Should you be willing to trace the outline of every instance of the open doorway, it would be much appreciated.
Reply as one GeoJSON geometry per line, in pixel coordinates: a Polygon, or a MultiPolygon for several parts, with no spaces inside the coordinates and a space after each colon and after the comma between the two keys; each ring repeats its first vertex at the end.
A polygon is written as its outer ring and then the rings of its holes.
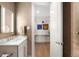
{"type": "Polygon", "coordinates": [[[38,56],[38,57],[46,57],[46,56],[50,56],[50,30],[49,30],[49,22],[50,22],[50,3],[49,2],[46,3],[46,2],[44,3],[43,1],[42,3],[33,3],[33,7],[34,9],[33,9],[34,11],[31,12],[33,13],[34,19],[33,19],[33,22],[32,25],[33,25],[33,28],[32,28],[33,30],[32,31],[33,33],[32,33],[33,34],[32,36],[34,36],[34,37],[32,37],[32,41],[34,43],[34,46],[32,44],[33,47],[32,50],[34,51],[34,53],[32,52],[32,54],[37,57],[38,56]],[[34,48],[34,50],[33,49],[34,48]],[[34,13],[33,13],[34,12],[34,13]],[[33,32],[34,31],[34,32],[33,32]]]}
{"type": "Polygon", "coordinates": [[[47,57],[45,56],[58,57],[62,57],[63,55],[63,41],[62,43],[63,39],[62,35],[63,37],[62,33],[64,32],[62,32],[63,28],[62,30],[63,26],[62,28],[63,24],[62,19],[63,14],[62,16],[62,7],[63,7],[61,2],[57,2],[49,3],[50,2],[46,3],[42,2],[40,3],[32,3],[32,56],[40,56],[45,57],[43,56],[47,57]]]}

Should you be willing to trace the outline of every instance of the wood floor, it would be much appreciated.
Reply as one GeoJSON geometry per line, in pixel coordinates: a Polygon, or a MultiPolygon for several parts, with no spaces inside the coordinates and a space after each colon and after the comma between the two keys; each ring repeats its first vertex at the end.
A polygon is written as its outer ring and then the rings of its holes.
{"type": "Polygon", "coordinates": [[[46,57],[50,56],[50,43],[46,42],[48,43],[35,43],[35,56],[38,57],[46,57]]]}

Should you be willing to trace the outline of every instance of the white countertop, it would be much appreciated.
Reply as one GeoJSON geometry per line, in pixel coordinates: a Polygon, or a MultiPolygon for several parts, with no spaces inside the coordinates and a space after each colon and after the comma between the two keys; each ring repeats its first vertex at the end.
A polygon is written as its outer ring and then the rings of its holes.
{"type": "Polygon", "coordinates": [[[13,39],[9,41],[3,42],[5,43],[0,43],[0,45],[20,45],[23,41],[27,39],[27,36],[23,36],[19,35],[20,36],[17,36],[13,39]]]}

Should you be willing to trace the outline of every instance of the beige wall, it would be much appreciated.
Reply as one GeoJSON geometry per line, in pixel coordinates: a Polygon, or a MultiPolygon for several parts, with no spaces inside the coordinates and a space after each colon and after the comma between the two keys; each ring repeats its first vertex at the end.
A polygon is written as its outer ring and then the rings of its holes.
{"type": "Polygon", "coordinates": [[[14,12],[14,3],[12,2],[0,2],[0,6],[1,5],[5,7],[14,12]]]}
{"type": "Polygon", "coordinates": [[[31,7],[31,3],[29,2],[20,2],[22,3],[18,3],[17,6],[16,10],[17,14],[16,12],[17,18],[16,16],[17,22],[17,30],[18,34],[22,34],[24,27],[25,26],[29,26],[30,28],[28,31],[27,29],[27,37],[28,35],[27,44],[28,42],[27,46],[28,44],[27,48],[28,47],[27,51],[28,49],[28,54],[31,54],[31,7]]]}
{"type": "Polygon", "coordinates": [[[24,28],[24,26],[30,26],[29,22],[30,24],[30,14],[29,10],[30,12],[30,7],[31,3],[21,2],[22,3],[18,3],[17,6],[17,31],[18,33],[22,33],[22,32],[24,28]]]}
{"type": "Polygon", "coordinates": [[[22,33],[23,29],[23,27],[27,25],[27,15],[26,10],[27,12],[26,6],[27,8],[26,3],[18,3],[17,6],[17,31],[18,33],[22,33]]]}
{"type": "Polygon", "coordinates": [[[32,54],[32,38],[31,37],[32,33],[31,30],[32,32],[31,28],[31,13],[32,15],[31,9],[32,11],[31,6],[32,6],[31,3],[27,3],[27,9],[28,7],[27,12],[27,17],[28,15],[27,20],[27,26],[29,26],[30,27],[30,31],[29,29],[27,33],[28,35],[28,46],[26,47],[28,47],[27,51],[29,52],[27,52],[29,56],[30,55],[32,54]]]}
{"type": "Polygon", "coordinates": [[[71,26],[72,30],[71,31],[72,35],[71,39],[72,37],[72,56],[74,57],[75,56],[79,56],[79,45],[78,47],[79,43],[79,33],[78,35],[79,29],[79,3],[78,2],[74,2],[73,4],[72,2],[71,9],[71,22],[72,20],[71,26]]]}

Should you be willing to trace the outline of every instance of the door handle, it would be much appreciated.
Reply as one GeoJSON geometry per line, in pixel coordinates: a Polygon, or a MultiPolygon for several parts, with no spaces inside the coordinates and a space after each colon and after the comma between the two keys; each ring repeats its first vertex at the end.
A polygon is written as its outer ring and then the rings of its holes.
{"type": "Polygon", "coordinates": [[[62,42],[56,42],[56,44],[60,45],[64,45],[63,44],[62,42]]]}
{"type": "Polygon", "coordinates": [[[75,33],[79,35],[79,32],[77,32],[75,33]]]}

